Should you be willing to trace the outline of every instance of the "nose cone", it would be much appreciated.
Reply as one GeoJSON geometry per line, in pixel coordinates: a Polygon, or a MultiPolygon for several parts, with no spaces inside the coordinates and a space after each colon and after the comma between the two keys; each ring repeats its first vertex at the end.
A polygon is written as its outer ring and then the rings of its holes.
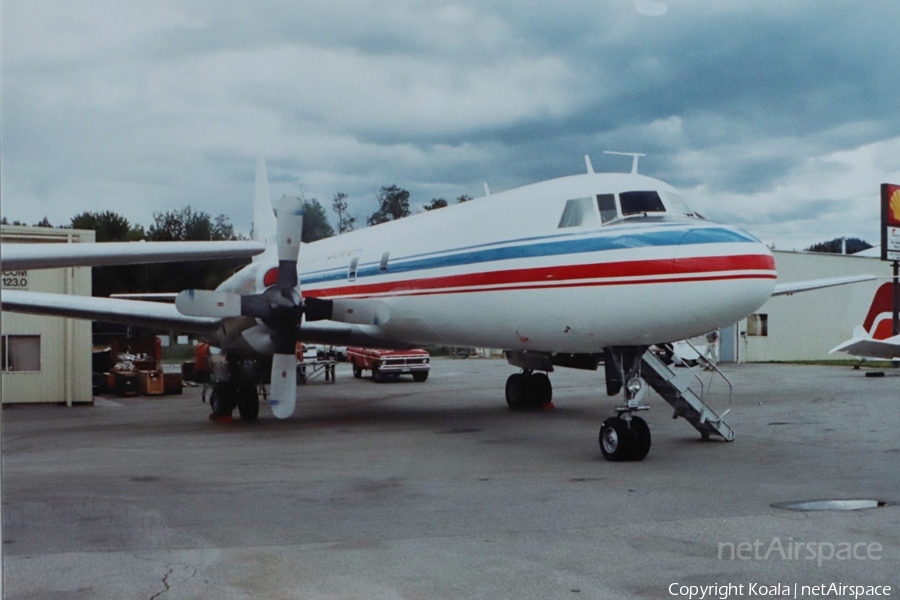
{"type": "Polygon", "coordinates": [[[675,264],[676,270],[684,280],[695,282],[690,293],[692,297],[692,316],[703,323],[711,329],[728,325],[751,314],[761,307],[771,296],[777,276],[774,258],[768,247],[752,235],[739,229],[719,225],[693,228],[685,234],[676,251],[675,264]]]}

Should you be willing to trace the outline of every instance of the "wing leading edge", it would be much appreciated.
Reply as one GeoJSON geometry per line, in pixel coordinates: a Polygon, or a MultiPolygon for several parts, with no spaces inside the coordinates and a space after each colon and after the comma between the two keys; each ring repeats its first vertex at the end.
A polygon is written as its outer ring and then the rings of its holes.
{"type": "Polygon", "coordinates": [[[174,305],[153,302],[82,296],[13,290],[4,290],[2,294],[2,310],[11,312],[66,317],[161,328],[201,334],[208,334],[222,325],[219,319],[199,317],[188,317],[180,314],[174,305]]]}
{"type": "Polygon", "coordinates": [[[264,243],[253,241],[235,241],[205,242],[175,241],[171,242],[117,242],[76,244],[48,243],[25,244],[9,243],[3,244],[0,250],[0,260],[3,270],[35,269],[86,266],[105,266],[131,264],[251,257],[264,252],[266,247],[264,243]]]}
{"type": "Polygon", "coordinates": [[[786,295],[841,285],[873,280],[879,278],[875,275],[858,275],[854,276],[844,276],[811,280],[806,280],[776,284],[772,296],[779,296],[786,295]]]}

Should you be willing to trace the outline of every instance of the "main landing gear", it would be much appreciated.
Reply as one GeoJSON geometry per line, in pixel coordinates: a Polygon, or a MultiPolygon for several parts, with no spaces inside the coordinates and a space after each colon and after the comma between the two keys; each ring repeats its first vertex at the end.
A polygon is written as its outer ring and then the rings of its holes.
{"type": "Polygon", "coordinates": [[[536,373],[526,369],[509,377],[506,383],[505,391],[507,403],[510,409],[519,411],[526,410],[536,410],[551,404],[552,400],[552,385],[546,373],[540,372],[536,373]]]}
{"type": "Polygon", "coordinates": [[[226,356],[221,360],[213,361],[213,372],[214,380],[209,400],[212,411],[210,418],[219,421],[230,421],[236,407],[243,422],[256,420],[259,414],[259,389],[261,368],[256,359],[250,358],[226,356]]]}
{"type": "Polygon", "coordinates": [[[643,460],[649,452],[651,444],[651,436],[649,428],[645,420],[634,414],[639,411],[648,410],[649,406],[643,403],[649,386],[640,374],[641,360],[646,348],[640,347],[615,347],[605,349],[604,365],[608,395],[617,395],[621,390],[625,401],[624,405],[616,407],[617,416],[606,419],[601,426],[599,434],[599,444],[603,455],[606,459],[614,462],[643,460]]]}

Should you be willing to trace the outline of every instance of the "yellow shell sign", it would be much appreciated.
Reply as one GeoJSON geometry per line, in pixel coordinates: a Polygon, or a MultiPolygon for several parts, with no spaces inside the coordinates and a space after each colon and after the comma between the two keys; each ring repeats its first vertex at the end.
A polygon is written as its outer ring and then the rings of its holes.
{"type": "Polygon", "coordinates": [[[893,192],[890,197],[888,205],[888,218],[889,224],[896,225],[900,225],[900,187],[893,186],[894,188],[893,192]]]}

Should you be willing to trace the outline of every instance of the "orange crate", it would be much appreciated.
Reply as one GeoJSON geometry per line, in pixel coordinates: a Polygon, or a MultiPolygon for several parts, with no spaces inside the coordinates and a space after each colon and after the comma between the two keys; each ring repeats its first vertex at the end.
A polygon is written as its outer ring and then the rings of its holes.
{"type": "Polygon", "coordinates": [[[162,395],[164,392],[164,380],[163,373],[159,371],[139,371],[139,393],[142,395],[162,395]]]}

